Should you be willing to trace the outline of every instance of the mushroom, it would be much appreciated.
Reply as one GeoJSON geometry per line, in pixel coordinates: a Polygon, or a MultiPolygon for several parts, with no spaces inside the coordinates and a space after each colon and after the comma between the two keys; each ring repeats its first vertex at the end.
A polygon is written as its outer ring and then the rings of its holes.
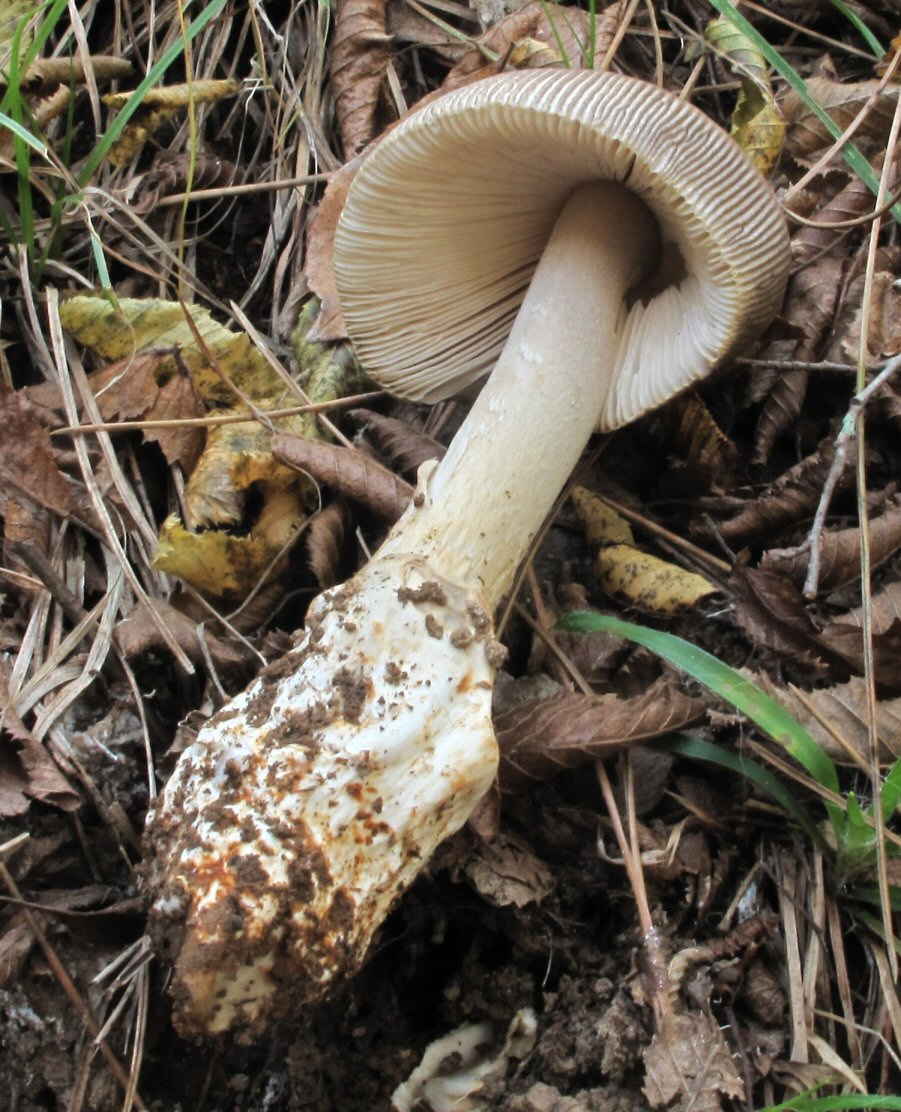
{"type": "Polygon", "coordinates": [[[498,755],[489,712],[494,673],[503,658],[490,617],[594,429],[616,429],[697,381],[762,330],[781,304],[789,262],[787,231],[774,195],[738,147],[699,110],[654,87],[626,77],[589,71],[541,70],[502,74],[437,98],[393,130],[367,157],[351,187],[336,236],[336,274],[348,328],[365,368],[384,387],[410,398],[435,401],[478,381],[495,366],[441,463],[423,465],[412,504],[362,572],[314,601],[297,645],[208,721],[181,758],[148,822],[152,935],[174,958],[175,1020],[183,1034],[194,1036],[234,1029],[245,1040],[359,968],[376,929],[441,841],[460,828],[493,781],[498,755]]]}

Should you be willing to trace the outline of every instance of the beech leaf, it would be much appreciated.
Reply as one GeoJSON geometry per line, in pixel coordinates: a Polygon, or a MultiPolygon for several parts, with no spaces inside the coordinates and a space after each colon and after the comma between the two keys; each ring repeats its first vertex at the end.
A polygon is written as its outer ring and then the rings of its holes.
{"type": "Polygon", "coordinates": [[[347,533],[350,525],[350,516],[346,504],[339,500],[331,503],[322,510],[311,517],[306,533],[306,540],[309,563],[320,589],[324,590],[339,583],[342,579],[341,570],[341,558],[347,533]]]}
{"type": "Polygon", "coordinates": [[[384,520],[392,523],[397,520],[406,508],[412,496],[412,487],[379,463],[358,450],[282,433],[273,441],[273,453],[275,458],[292,467],[309,475],[335,492],[363,505],[384,520]]]}
{"type": "Polygon", "coordinates": [[[38,419],[36,410],[21,393],[0,393],[0,426],[3,430],[3,449],[0,453],[0,482],[11,491],[24,496],[38,505],[65,517],[71,509],[71,494],[68,481],[56,463],[54,446],[49,434],[38,419]]]}
{"type": "MultiPolygon", "coordinates": [[[[750,499],[738,515],[717,525],[718,533],[729,543],[741,542],[762,535],[767,536],[812,516],[821,497],[823,485],[832,464],[833,443],[831,439],[821,443],[815,452],[791,467],[754,498],[750,499]]],[[[836,490],[840,492],[849,489],[854,479],[854,458],[850,454],[838,478],[836,490]]]]}
{"type": "Polygon", "coordinates": [[[686,728],[704,717],[705,704],[684,694],[668,679],[657,680],[642,696],[624,700],[616,694],[592,695],[566,693],[524,703],[496,716],[495,727],[501,754],[500,779],[504,791],[520,791],[531,781],[549,779],[563,770],[606,757],[628,746],[686,728]]]}
{"type": "Polygon", "coordinates": [[[681,494],[730,489],[733,484],[738,453],[735,445],[719,428],[707,407],[697,394],[689,394],[674,400],[664,411],[667,431],[674,443],[678,458],[672,461],[663,482],[665,488],[681,494]]]}
{"type": "MultiPolygon", "coordinates": [[[[859,526],[840,530],[825,530],[821,538],[821,570],[818,589],[822,592],[859,581],[861,538],[859,526]]],[[[869,520],[868,530],[871,567],[876,568],[890,559],[901,546],[901,499],[894,498],[887,502],[882,514],[869,520]]],[[[787,549],[770,549],[761,559],[761,568],[777,570],[797,584],[804,584],[810,553],[787,549]]]]}
{"type": "MultiPolygon", "coordinates": [[[[869,761],[869,746],[867,722],[867,682],[861,677],[853,677],[846,683],[799,694],[771,683],[766,677],[754,676],[754,681],[761,685],[801,723],[833,760],[847,763],[849,759],[848,748],[858,754],[862,760],[869,761]],[[836,733],[847,743],[847,748],[836,740],[836,733]],[[827,729],[822,723],[824,719],[832,729],[827,729]]],[[[890,761],[901,754],[901,698],[878,701],[876,705],[876,726],[882,760],[890,761]]]]}
{"type": "Polygon", "coordinates": [[[390,37],[386,34],[385,0],[338,0],[336,8],[335,34],[331,49],[331,81],[336,113],[345,154],[348,159],[354,156],[374,138],[377,128],[376,121],[382,84],[386,77],[390,54],[390,37]]]}
{"type": "Polygon", "coordinates": [[[623,517],[585,487],[578,487],[573,490],[572,499],[591,543],[599,546],[595,569],[600,585],[607,594],[647,611],[660,614],[673,615],[692,608],[705,598],[717,592],[718,588],[701,576],[640,550],[634,546],[631,528],[623,517]]]}
{"type": "Polygon", "coordinates": [[[414,477],[421,464],[429,460],[442,458],[446,450],[444,446],[426,434],[415,429],[405,421],[383,415],[367,409],[360,408],[349,411],[348,416],[364,428],[368,438],[372,440],[381,458],[387,461],[388,465],[402,474],[414,477]]]}
{"type": "Polygon", "coordinates": [[[224,530],[188,531],[175,515],[164,521],[152,567],[175,575],[204,592],[216,597],[227,596],[242,597],[259,586],[264,576],[270,579],[281,572],[281,564],[297,535],[303,512],[299,496],[295,490],[281,490],[267,495],[259,518],[246,535],[234,535],[224,530]]]}

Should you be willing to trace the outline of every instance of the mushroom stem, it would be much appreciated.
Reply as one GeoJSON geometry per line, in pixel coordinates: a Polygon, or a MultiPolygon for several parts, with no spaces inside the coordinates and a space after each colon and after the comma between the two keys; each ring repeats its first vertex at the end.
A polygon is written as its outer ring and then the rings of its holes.
{"type": "Polygon", "coordinates": [[[481,582],[486,602],[493,609],[509,587],[517,568],[592,433],[612,384],[610,371],[626,310],[625,295],[657,263],[658,227],[648,208],[622,185],[594,181],[577,187],[564,204],[498,362],[446,454],[428,479],[426,498],[410,507],[379,551],[383,556],[416,553],[443,578],[465,583],[481,582]]]}

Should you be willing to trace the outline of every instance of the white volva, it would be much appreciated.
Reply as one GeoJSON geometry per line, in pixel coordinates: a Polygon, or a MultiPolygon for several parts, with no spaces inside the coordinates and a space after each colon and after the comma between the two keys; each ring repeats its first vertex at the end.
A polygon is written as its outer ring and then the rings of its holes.
{"type": "MultiPolygon", "coordinates": [[[[175,1019],[186,1036],[232,1031],[246,1039],[360,967],[375,929],[442,840],[461,827],[493,781],[498,755],[490,717],[491,690],[503,652],[494,637],[491,615],[596,425],[629,419],[694,381],[768,320],[780,303],[788,266],[787,236],[776,203],[760,178],[726,135],[692,108],[640,83],[589,71],[504,74],[453,94],[402,124],[365,162],[350,192],[338,238],[338,277],[349,328],[365,360],[404,377],[394,326],[381,337],[373,303],[417,250],[417,226],[404,220],[407,206],[448,198],[447,169],[428,163],[431,183],[403,173],[404,146],[460,142],[485,182],[471,145],[484,116],[491,144],[496,142],[499,102],[515,104],[517,143],[532,124],[556,144],[546,160],[583,175],[552,199],[553,215],[541,214],[540,247],[516,224],[527,251],[498,290],[475,268],[460,296],[474,287],[483,301],[456,308],[456,329],[476,332],[470,353],[417,300],[442,274],[427,228],[423,229],[425,261],[409,278],[408,348],[419,363],[457,361],[476,376],[502,322],[505,339],[492,373],[441,463],[424,466],[414,501],[369,564],[346,584],[316,599],[297,646],[209,721],[183,755],[148,823],[151,931],[159,947],[174,959],[175,1019]],[[633,294],[667,249],[687,202],[677,188],[672,208],[661,208],[661,173],[677,176],[681,151],[700,149],[737,179],[724,191],[737,199],[715,218],[697,217],[678,245],[679,259],[717,277],[706,304],[723,309],[713,330],[694,339],[700,309],[673,314],[674,294],[662,312],[685,370],[670,383],[636,381],[631,343],[647,344],[651,315],[633,294]],[[586,96],[606,105],[627,102],[630,89],[641,102],[642,128],[660,131],[649,144],[657,161],[637,166],[618,133],[606,172],[582,118],[586,96]],[[379,196],[389,206],[370,215],[384,251],[360,234],[379,196]],[[561,144],[587,145],[591,175],[561,144]],[[746,264],[727,246],[742,238],[754,243],[746,264]],[[706,222],[716,223],[711,263],[702,240],[706,222]],[[752,290],[744,310],[736,289],[752,290]],[[625,188],[633,173],[645,188],[625,188]]],[[[448,228],[448,271],[453,277],[462,266],[464,236],[448,228]]],[[[689,293],[700,279],[691,269],[673,281],[689,293]]]]}

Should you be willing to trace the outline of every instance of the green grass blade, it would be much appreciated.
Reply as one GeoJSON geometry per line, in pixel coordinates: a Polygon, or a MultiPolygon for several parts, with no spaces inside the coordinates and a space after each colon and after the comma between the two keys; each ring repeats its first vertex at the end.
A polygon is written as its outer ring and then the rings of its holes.
{"type": "MultiPolygon", "coordinates": [[[[752,40],[765,57],[770,66],[794,89],[814,115],[820,120],[834,138],[839,139],[843,132],[811,94],[804,80],[794,69],[733,5],[729,0],[710,0],[711,5],[737,28],[752,40]]],[[[849,142],[843,146],[841,153],[848,164],[867,186],[876,197],[879,192],[879,180],[868,161],[856,146],[849,142]]],[[[891,211],[896,220],[901,224],[901,204],[896,204],[891,211]]]]}
{"type": "Polygon", "coordinates": [[[79,186],[86,185],[121,134],[130,119],[141,105],[143,97],[147,90],[157,84],[177,59],[182,55],[185,42],[189,43],[211,22],[221,14],[230,0],[212,0],[201,13],[186,29],[184,40],[179,39],[172,44],[149,70],[126,104],[119,112],[116,119],[91,152],[77,178],[79,186]]]}
{"type": "Polygon", "coordinates": [[[41,156],[47,158],[49,154],[47,147],[42,141],[16,120],[0,111],[0,127],[6,128],[12,132],[16,137],[41,156]]]}
{"type": "Polygon", "coordinates": [[[881,59],[885,53],[884,47],[859,16],[846,5],[843,0],[830,0],[831,4],[852,24],[873,52],[876,57],[881,59]]]}
{"type": "MultiPolygon", "coordinates": [[[[877,908],[882,909],[882,895],[878,888],[856,888],[852,892],[845,893],[845,899],[862,902],[877,908]]],[[[890,885],[888,895],[890,909],[894,911],[901,911],[901,889],[890,885]]]]}
{"type": "Polygon", "coordinates": [[[813,820],[801,809],[785,786],[765,768],[749,758],[734,754],[708,742],[688,735],[680,735],[677,739],[655,743],[655,747],[667,752],[716,765],[737,773],[757,786],[794,819],[816,845],[826,850],[826,842],[813,820]]]}
{"type": "Polygon", "coordinates": [[[116,308],[118,309],[118,303],[114,293],[110,276],[106,262],[102,243],[96,231],[89,221],[89,228],[92,253],[99,278],[99,286],[108,293],[116,308]]]}
{"type": "Polygon", "coordinates": [[[802,1094],[783,1103],[760,1110],[760,1112],[842,1112],[842,1110],[869,1109],[888,1109],[901,1112],[901,1097],[891,1096],[880,1096],[864,1094],[851,1094],[823,1097],[810,1097],[802,1094]]]}
{"type": "Polygon", "coordinates": [[[671,634],[642,627],[613,617],[592,612],[570,612],[561,621],[558,628],[581,632],[607,632],[644,646],[691,676],[744,714],[781,745],[825,788],[838,794],[839,782],[835,767],[825,752],[804,729],[782,706],[751,682],[707,652],[671,634]]]}
{"type": "Polygon", "coordinates": [[[883,822],[887,822],[898,808],[901,797],[901,758],[898,758],[883,781],[880,791],[880,799],[883,822]]]}

